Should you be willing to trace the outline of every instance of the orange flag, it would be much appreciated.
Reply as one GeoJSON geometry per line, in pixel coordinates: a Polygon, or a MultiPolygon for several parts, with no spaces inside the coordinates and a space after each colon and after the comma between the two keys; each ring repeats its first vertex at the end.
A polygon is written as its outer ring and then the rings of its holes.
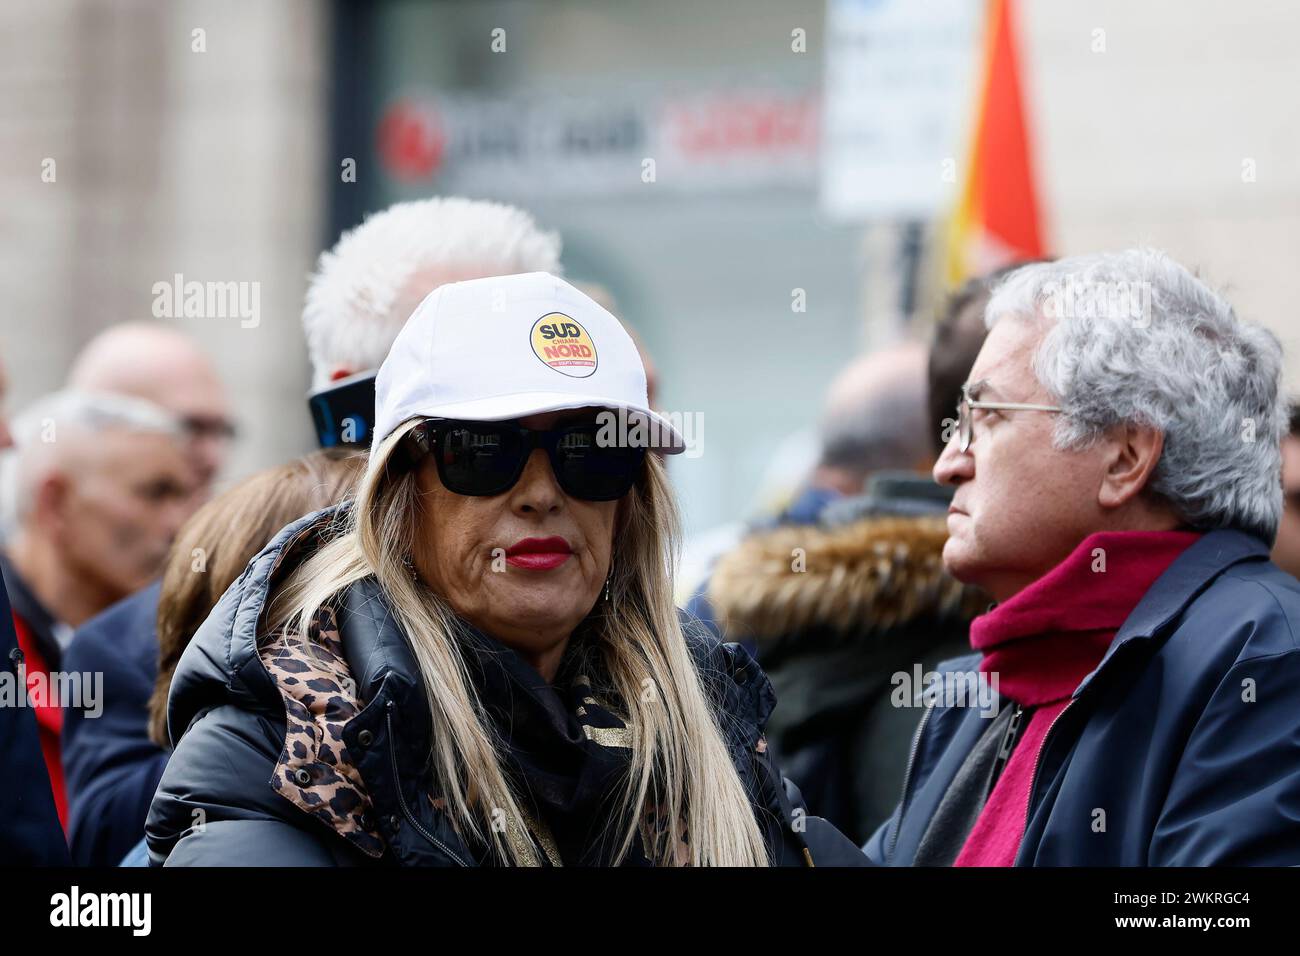
{"type": "Polygon", "coordinates": [[[1045,256],[1030,146],[1030,135],[1022,93],[1014,0],[988,0],[983,67],[969,159],[958,204],[949,223],[945,273],[951,287],[971,276],[984,273],[1016,260],[1045,256]]]}

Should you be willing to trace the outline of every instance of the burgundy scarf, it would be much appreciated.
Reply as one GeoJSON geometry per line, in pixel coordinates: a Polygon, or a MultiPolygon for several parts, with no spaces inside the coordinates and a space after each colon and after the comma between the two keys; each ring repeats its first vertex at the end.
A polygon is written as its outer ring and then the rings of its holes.
{"type": "Polygon", "coordinates": [[[1196,532],[1168,531],[1160,532],[1098,532],[1087,537],[1054,569],[987,613],[971,621],[971,646],[984,653],[980,671],[997,674],[999,695],[1035,710],[958,856],[954,866],[1013,866],[1027,820],[1029,793],[1041,746],[1053,721],[1064,710],[1078,685],[1100,662],[1121,625],[1157,579],[1181,553],[1201,536],[1196,532]]]}

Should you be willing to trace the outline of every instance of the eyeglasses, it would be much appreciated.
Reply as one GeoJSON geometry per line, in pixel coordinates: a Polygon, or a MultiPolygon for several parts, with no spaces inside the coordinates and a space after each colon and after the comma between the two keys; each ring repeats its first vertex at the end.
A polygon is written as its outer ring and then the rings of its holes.
{"type": "Polygon", "coordinates": [[[641,472],[647,449],[599,442],[596,423],[581,423],[549,430],[533,430],[514,422],[478,422],[429,419],[412,428],[407,437],[413,464],[425,455],[433,455],[441,482],[449,491],[466,496],[491,496],[503,493],[516,484],[534,448],[545,449],[559,487],[571,497],[592,501],[614,500],[623,497],[632,487],[641,472]]]}
{"type": "Polygon", "coordinates": [[[959,450],[963,454],[968,451],[973,439],[972,409],[1001,410],[1022,410],[1058,413],[1063,411],[1062,407],[1038,404],[989,402],[972,399],[969,394],[970,385],[962,385],[961,396],[958,406],[958,420],[959,450]]]}
{"type": "Polygon", "coordinates": [[[188,437],[195,440],[210,439],[229,441],[237,437],[237,429],[233,423],[221,417],[213,416],[191,415],[180,417],[180,424],[188,437]]]}

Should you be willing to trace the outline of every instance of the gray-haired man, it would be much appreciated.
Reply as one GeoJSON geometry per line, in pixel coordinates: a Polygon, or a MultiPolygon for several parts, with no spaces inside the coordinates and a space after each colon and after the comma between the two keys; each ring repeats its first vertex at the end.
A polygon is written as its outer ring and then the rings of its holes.
{"type": "MultiPolygon", "coordinates": [[[[18,644],[24,656],[26,679],[49,682],[50,673],[59,670],[74,628],[149,582],[160,570],[172,540],[188,514],[194,480],[181,429],[173,416],[143,399],[105,393],[65,391],[36,403],[15,419],[13,459],[8,463],[14,489],[10,529],[0,563],[12,606],[18,644]]],[[[39,699],[33,703],[59,818],[67,826],[64,778],[60,756],[63,700],[39,699]]]]}
{"type": "Polygon", "coordinates": [[[944,564],[958,579],[984,588],[999,604],[971,623],[972,656],[949,663],[918,732],[901,802],[864,848],[873,860],[894,865],[1223,865],[1300,863],[1300,644],[1300,584],[1267,560],[1281,510],[1279,441],[1287,420],[1279,385],[1282,352],[1274,335],[1238,319],[1226,301],[1161,252],[1133,250],[1023,267],[996,289],[985,314],[990,333],[970,374],[950,441],[935,468],[936,480],[954,486],[944,564]],[[958,692],[973,681],[996,690],[997,708],[969,707],[958,692]]]}

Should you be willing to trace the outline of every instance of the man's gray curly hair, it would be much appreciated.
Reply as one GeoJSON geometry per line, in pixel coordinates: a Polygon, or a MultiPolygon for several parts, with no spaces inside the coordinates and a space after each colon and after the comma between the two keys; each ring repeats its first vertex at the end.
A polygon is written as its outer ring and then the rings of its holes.
{"type": "Polygon", "coordinates": [[[1157,428],[1164,433],[1164,450],[1147,486],[1189,526],[1198,530],[1234,528],[1254,533],[1270,543],[1275,536],[1282,510],[1280,441],[1288,425],[1288,403],[1281,385],[1282,353],[1278,339],[1266,329],[1238,318],[1226,300],[1162,251],[1140,248],[1117,252],[1080,256],[1023,267],[1010,274],[995,290],[984,314],[987,326],[1009,316],[1051,323],[1032,363],[1037,377],[1064,409],[1055,427],[1054,444],[1059,448],[1084,448],[1112,426],[1131,422],[1157,428]]]}

